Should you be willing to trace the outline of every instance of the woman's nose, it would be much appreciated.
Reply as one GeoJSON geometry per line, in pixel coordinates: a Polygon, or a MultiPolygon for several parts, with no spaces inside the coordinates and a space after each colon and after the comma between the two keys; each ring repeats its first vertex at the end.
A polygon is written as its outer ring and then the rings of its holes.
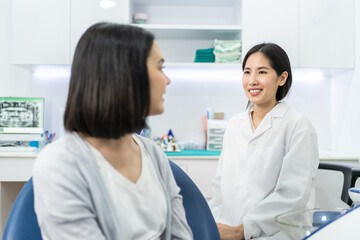
{"type": "Polygon", "coordinates": [[[256,76],[253,74],[251,74],[249,78],[249,85],[256,85],[258,82],[256,76]]]}

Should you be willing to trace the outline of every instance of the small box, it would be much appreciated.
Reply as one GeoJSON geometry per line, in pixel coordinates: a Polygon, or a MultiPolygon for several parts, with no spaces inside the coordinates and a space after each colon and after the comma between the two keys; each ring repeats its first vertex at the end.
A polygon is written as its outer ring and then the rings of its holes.
{"type": "Polygon", "coordinates": [[[224,118],[224,113],[222,112],[214,112],[214,119],[217,120],[223,120],[224,118]]]}

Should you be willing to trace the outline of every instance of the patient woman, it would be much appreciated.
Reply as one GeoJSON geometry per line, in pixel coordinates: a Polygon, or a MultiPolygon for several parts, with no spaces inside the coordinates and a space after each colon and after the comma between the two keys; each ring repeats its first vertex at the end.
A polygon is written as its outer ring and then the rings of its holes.
{"type": "Polygon", "coordinates": [[[249,102],[247,109],[230,120],[225,133],[222,151],[218,166],[216,177],[213,184],[214,194],[211,203],[212,211],[217,222],[221,239],[248,239],[261,237],[279,240],[278,228],[274,220],[277,215],[293,210],[301,210],[307,207],[313,207],[314,199],[315,176],[319,161],[316,132],[311,123],[303,116],[288,106],[284,100],[292,84],[292,76],[290,62],[286,52],[276,44],[266,43],[254,46],[245,56],[243,62],[243,87],[249,102]]]}
{"type": "Polygon", "coordinates": [[[162,71],[164,61],[161,51],[152,34],[138,27],[108,23],[99,23],[90,27],[81,38],[77,46],[73,60],[69,90],[64,117],[64,125],[67,132],[62,138],[44,148],[36,160],[33,177],[35,198],[35,208],[43,239],[105,239],[109,240],[128,239],[192,239],[192,233],[187,223],[179,189],[175,182],[166,155],[150,140],[133,134],[146,126],[146,116],[164,113],[164,100],[163,95],[170,81],[162,71]]]}

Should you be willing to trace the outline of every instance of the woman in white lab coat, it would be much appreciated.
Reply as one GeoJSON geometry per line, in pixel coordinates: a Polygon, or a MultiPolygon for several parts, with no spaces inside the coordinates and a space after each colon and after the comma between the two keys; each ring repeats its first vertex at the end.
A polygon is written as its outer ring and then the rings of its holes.
{"type": "Polygon", "coordinates": [[[210,203],[213,214],[218,224],[221,239],[247,239],[272,236],[280,231],[273,219],[276,215],[292,210],[304,209],[308,207],[313,207],[314,199],[315,177],[319,162],[317,140],[317,135],[311,123],[299,113],[291,109],[283,100],[291,87],[292,79],[291,66],[286,52],[276,44],[266,43],[254,46],[246,55],[243,62],[243,87],[249,101],[246,111],[235,116],[230,120],[225,133],[222,152],[220,158],[215,179],[212,185],[213,189],[213,198],[210,203]]]}

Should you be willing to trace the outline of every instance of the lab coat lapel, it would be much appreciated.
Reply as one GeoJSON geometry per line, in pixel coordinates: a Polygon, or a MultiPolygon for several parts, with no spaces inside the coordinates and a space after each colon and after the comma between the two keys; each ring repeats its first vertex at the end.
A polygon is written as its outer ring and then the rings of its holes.
{"type": "Polygon", "coordinates": [[[243,121],[244,127],[241,128],[241,131],[247,135],[249,140],[252,137],[253,133],[251,120],[249,116],[249,114],[250,113],[246,112],[247,113],[241,116],[241,121],[243,121]]]}
{"type": "Polygon", "coordinates": [[[254,139],[260,136],[266,132],[267,130],[271,128],[271,117],[267,114],[258,127],[255,131],[251,139],[253,140],[254,139]]]}
{"type": "Polygon", "coordinates": [[[266,115],[258,127],[255,131],[250,141],[260,136],[266,132],[266,131],[272,127],[272,120],[273,118],[284,117],[285,113],[288,108],[288,107],[285,102],[280,102],[268,113],[266,115]]]}

